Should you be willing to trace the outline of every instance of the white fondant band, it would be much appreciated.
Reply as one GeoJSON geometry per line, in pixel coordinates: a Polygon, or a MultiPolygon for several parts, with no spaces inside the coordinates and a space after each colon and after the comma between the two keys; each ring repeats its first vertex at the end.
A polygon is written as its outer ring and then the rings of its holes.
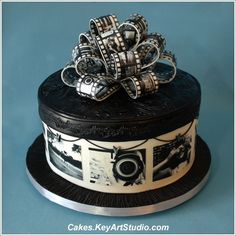
{"type": "Polygon", "coordinates": [[[119,193],[133,193],[146,191],[156,189],[170,184],[176,181],[187,173],[190,169],[193,163],[195,155],[195,145],[196,129],[197,120],[194,120],[186,125],[173,131],[152,139],[120,142],[109,142],[81,139],[64,134],[49,127],[44,123],[44,137],[46,141],[46,155],[48,164],[53,171],[65,179],[79,186],[102,192],[119,193]]]}

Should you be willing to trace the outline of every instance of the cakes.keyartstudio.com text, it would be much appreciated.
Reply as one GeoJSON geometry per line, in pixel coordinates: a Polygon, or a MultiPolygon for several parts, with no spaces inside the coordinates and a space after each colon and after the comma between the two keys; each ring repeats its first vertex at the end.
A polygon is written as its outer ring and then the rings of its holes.
{"type": "Polygon", "coordinates": [[[75,224],[70,223],[72,224],[68,224],[67,229],[72,232],[73,231],[84,231],[89,232],[94,231],[107,232],[105,233],[112,232],[116,232],[121,231],[126,232],[150,231],[150,232],[161,231],[169,231],[169,225],[155,225],[137,224],[138,225],[132,224],[113,224],[109,225],[99,224],[92,225],[78,224],[79,225],[75,224]]]}

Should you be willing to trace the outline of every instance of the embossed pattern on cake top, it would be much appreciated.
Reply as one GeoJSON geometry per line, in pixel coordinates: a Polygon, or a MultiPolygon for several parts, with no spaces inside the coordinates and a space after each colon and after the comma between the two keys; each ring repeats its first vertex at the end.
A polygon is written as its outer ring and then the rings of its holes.
{"type": "Polygon", "coordinates": [[[145,95],[156,93],[159,89],[159,84],[165,84],[171,82],[176,76],[176,59],[174,54],[170,51],[165,51],[166,42],[165,38],[159,33],[148,33],[148,24],[146,19],[140,14],[133,14],[120,25],[116,16],[111,14],[92,19],[90,21],[90,30],[79,35],[79,41],[73,49],[71,61],[65,66],[61,73],[61,78],[64,83],[70,87],[75,87],[78,94],[83,97],[87,97],[97,101],[102,101],[110,96],[122,87],[133,100],[145,95]],[[159,60],[170,65],[169,70],[160,72],[153,70],[159,60]]]}
{"type": "MultiPolygon", "coordinates": [[[[135,137],[142,139],[153,137],[168,132],[189,122],[198,116],[201,96],[200,86],[194,77],[185,72],[178,69],[176,77],[171,83],[163,85],[162,89],[157,93],[134,100],[128,97],[125,92],[121,90],[102,102],[98,102],[78,96],[73,88],[65,85],[60,79],[60,74],[61,70],[48,77],[39,89],[39,111],[41,119],[51,127],[64,133],[74,136],[100,140],[115,140],[119,139],[124,140],[129,140],[135,137]]],[[[163,64],[159,64],[154,70],[163,71],[168,71],[168,66],[163,64]]]]}

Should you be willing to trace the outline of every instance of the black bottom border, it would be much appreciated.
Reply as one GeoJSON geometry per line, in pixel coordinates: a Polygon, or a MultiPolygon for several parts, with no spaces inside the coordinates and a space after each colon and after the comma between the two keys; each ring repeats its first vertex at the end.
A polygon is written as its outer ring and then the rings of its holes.
{"type": "Polygon", "coordinates": [[[64,179],[52,171],[47,162],[45,154],[45,147],[43,135],[42,134],[36,138],[34,142],[29,148],[26,159],[27,173],[34,187],[44,196],[50,200],[66,207],[82,212],[103,215],[122,216],[141,215],[164,210],[178,205],[193,197],[205,184],[209,175],[211,160],[211,155],[207,145],[198,135],[196,142],[196,151],[195,160],[190,170],[182,178],[171,184],[157,189],[139,193],[120,194],[112,193],[106,193],[90,190],[76,185],[64,179]]]}

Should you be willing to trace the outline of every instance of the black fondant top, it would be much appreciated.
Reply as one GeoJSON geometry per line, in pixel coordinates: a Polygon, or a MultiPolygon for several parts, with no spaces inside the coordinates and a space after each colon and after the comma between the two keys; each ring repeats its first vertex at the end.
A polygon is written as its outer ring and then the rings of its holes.
{"type": "MultiPolygon", "coordinates": [[[[40,117],[49,126],[59,131],[69,135],[88,139],[114,141],[137,140],[151,138],[171,131],[188,123],[198,116],[201,95],[200,86],[196,79],[189,74],[181,70],[177,70],[176,78],[170,84],[160,85],[159,90],[156,94],[150,95],[134,100],[129,97],[124,90],[120,90],[104,101],[98,102],[78,95],[75,88],[69,87],[63,83],[60,77],[61,71],[57,71],[46,79],[40,87],[38,92],[40,117]]],[[[165,70],[169,67],[162,64],[158,64],[155,70],[165,70]]]]}

